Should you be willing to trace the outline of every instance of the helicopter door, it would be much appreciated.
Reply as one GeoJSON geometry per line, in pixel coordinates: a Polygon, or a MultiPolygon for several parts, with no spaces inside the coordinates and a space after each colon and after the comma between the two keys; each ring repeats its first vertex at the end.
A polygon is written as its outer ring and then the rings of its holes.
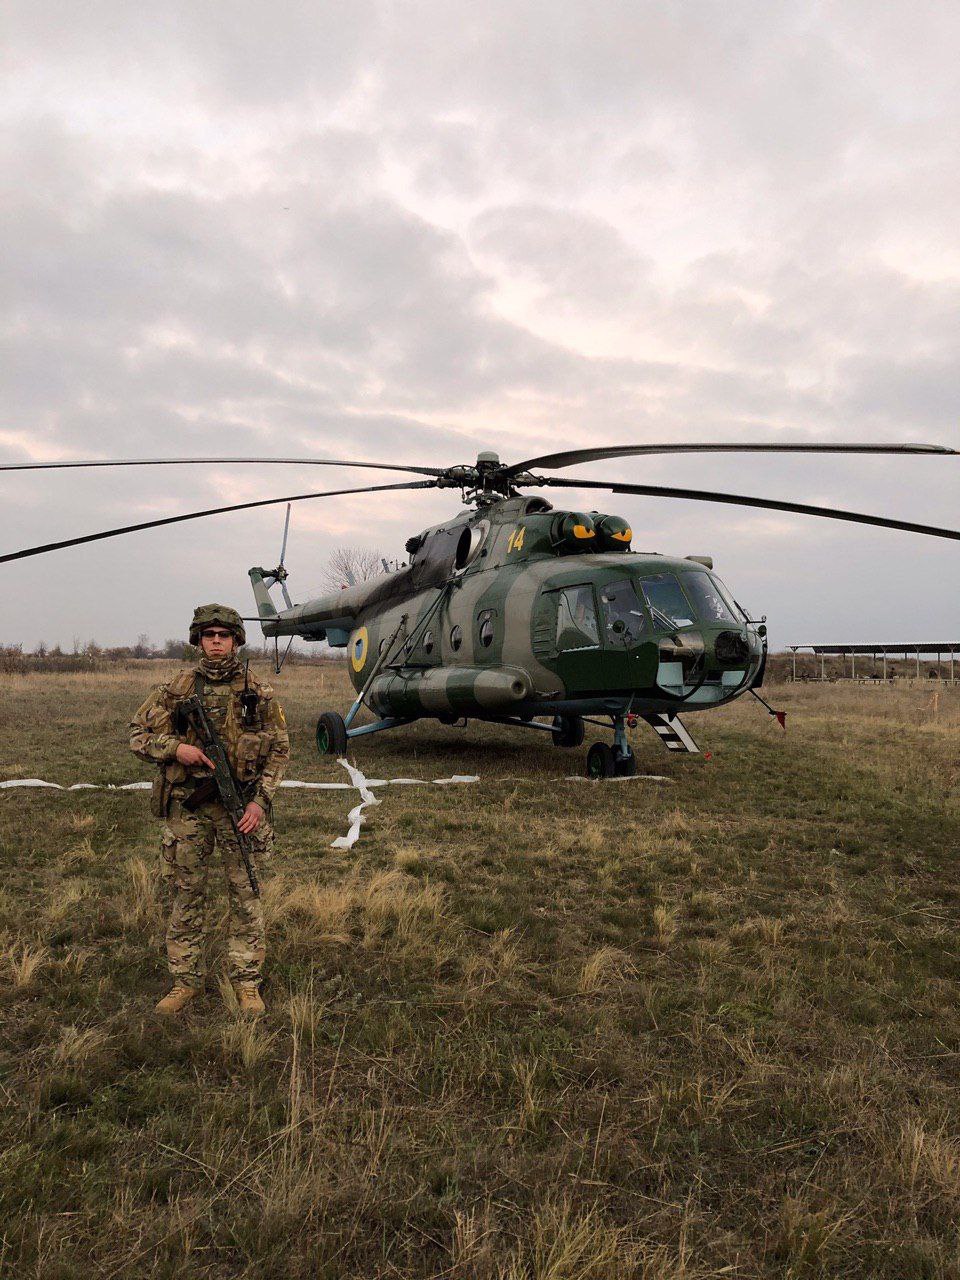
{"type": "Polygon", "coordinates": [[[603,657],[596,604],[592,587],[588,584],[567,587],[547,593],[555,603],[555,624],[553,638],[556,669],[566,688],[567,694],[598,690],[603,687],[603,657]]]}
{"type": "Polygon", "coordinates": [[[646,612],[633,579],[624,578],[605,583],[598,588],[601,608],[601,628],[606,660],[604,670],[606,687],[633,688],[651,683],[657,671],[657,647],[652,641],[646,612]]]}

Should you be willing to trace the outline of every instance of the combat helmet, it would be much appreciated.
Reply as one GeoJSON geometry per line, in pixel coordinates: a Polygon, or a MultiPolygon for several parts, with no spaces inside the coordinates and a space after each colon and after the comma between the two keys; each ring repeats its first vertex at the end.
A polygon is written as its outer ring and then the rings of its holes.
{"type": "Polygon", "coordinates": [[[215,603],[198,606],[195,610],[189,632],[189,643],[194,646],[199,646],[201,632],[204,628],[216,625],[229,629],[236,638],[239,647],[244,645],[246,640],[244,624],[238,612],[231,607],[215,603]]]}

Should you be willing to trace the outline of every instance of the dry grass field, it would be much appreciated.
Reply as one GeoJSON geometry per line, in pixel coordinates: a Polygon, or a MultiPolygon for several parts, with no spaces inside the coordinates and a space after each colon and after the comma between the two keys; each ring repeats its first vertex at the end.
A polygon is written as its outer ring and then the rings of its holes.
{"type": "MultiPolygon", "coordinates": [[[[369,776],[481,774],[473,786],[384,788],[353,850],[333,851],[356,792],[282,792],[274,868],[264,876],[269,929],[268,1019],[248,1026],[224,1003],[214,954],[209,991],[185,1022],[161,1025],[150,1010],[165,986],[157,876],[158,833],[143,793],[0,791],[0,1272],[19,1277],[431,1277],[455,1280],[697,1280],[708,1277],[960,1277],[960,803],[956,775],[960,689],[779,686],[774,699],[790,712],[785,736],[755,703],[689,720],[711,760],[672,760],[648,729],[634,734],[642,771],[668,775],[668,781],[570,782],[584,754],[560,752],[535,733],[426,725],[362,742],[355,757],[369,776]]],[[[0,685],[0,776],[121,783],[150,775],[125,749],[125,723],[161,666],[144,664],[103,674],[4,676],[0,685]]],[[[339,670],[294,667],[278,680],[294,736],[293,778],[343,781],[343,769],[316,756],[311,734],[318,708],[348,704],[347,684],[339,670]]]]}

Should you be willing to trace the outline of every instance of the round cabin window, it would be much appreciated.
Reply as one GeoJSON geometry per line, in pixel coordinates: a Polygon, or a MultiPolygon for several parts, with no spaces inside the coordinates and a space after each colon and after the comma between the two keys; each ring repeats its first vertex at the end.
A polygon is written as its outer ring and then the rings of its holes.
{"type": "Polygon", "coordinates": [[[489,647],[493,642],[495,633],[494,629],[493,616],[491,611],[485,611],[479,615],[479,624],[478,633],[480,644],[484,647],[489,647]]]}
{"type": "Polygon", "coordinates": [[[461,626],[458,624],[453,627],[450,633],[450,642],[453,650],[457,651],[461,648],[463,636],[461,626]]]}
{"type": "Polygon", "coordinates": [[[434,634],[432,630],[427,630],[424,635],[423,640],[423,649],[426,654],[431,654],[434,648],[434,634]]]}

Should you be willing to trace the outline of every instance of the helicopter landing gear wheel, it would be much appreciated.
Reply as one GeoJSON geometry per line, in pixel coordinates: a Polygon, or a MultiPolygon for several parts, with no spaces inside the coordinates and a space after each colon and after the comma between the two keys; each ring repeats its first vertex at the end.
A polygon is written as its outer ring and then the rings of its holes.
{"type": "Polygon", "coordinates": [[[316,728],[316,740],[318,752],[322,755],[331,755],[339,757],[345,754],[347,746],[347,730],[343,719],[337,712],[324,712],[319,717],[316,728]]]}
{"type": "Polygon", "coordinates": [[[553,720],[552,738],[554,745],[561,748],[576,748],[584,742],[585,730],[583,717],[578,715],[557,715],[553,720]]]}
{"type": "Polygon", "coordinates": [[[616,764],[613,749],[604,742],[595,742],[588,750],[586,772],[588,778],[596,780],[610,778],[616,774],[616,764]]]}
{"type": "Polygon", "coordinates": [[[615,746],[613,750],[615,775],[619,777],[633,777],[637,775],[638,769],[636,758],[632,751],[624,752],[615,746]]]}

